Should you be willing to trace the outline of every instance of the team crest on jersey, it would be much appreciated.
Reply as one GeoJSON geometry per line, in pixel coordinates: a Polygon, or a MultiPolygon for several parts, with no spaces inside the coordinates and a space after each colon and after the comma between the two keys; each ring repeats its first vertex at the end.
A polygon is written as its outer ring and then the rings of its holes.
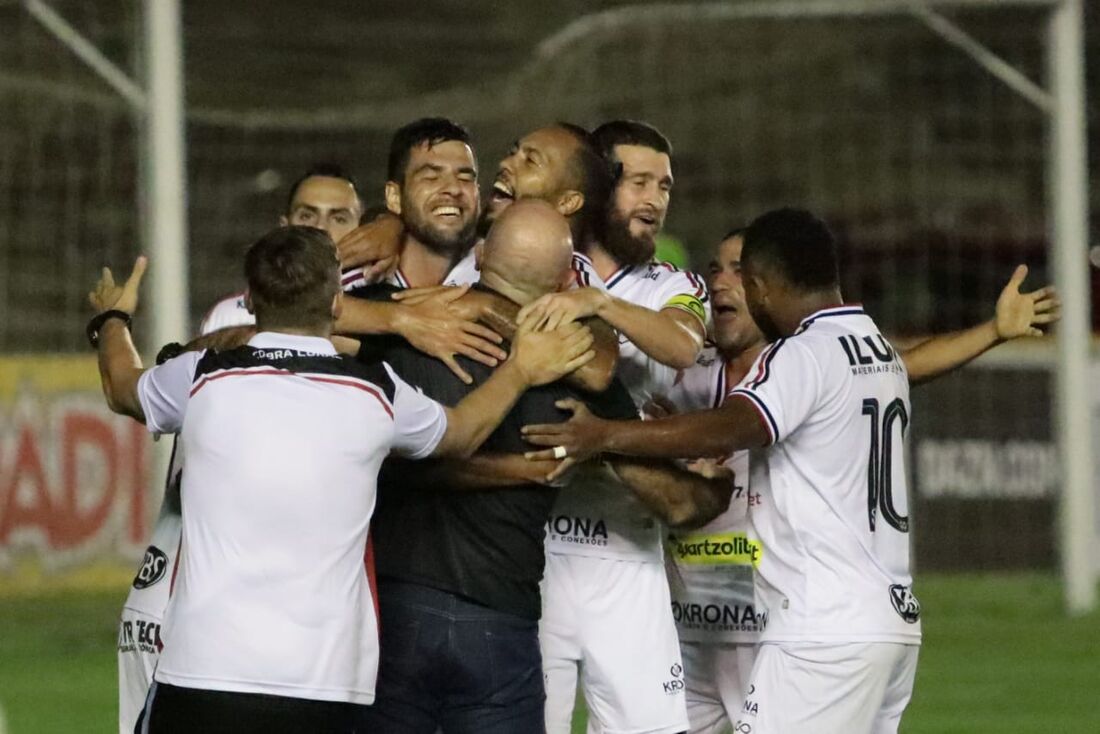
{"type": "Polygon", "coordinates": [[[164,578],[168,565],[168,559],[165,553],[156,547],[151,545],[146,549],[142,564],[132,583],[133,588],[139,590],[147,588],[157,583],[164,578]]]}
{"type": "Polygon", "coordinates": [[[896,584],[889,587],[889,591],[891,602],[894,608],[904,621],[910,624],[916,623],[919,620],[921,608],[920,604],[916,597],[912,594],[910,587],[896,584]]]}

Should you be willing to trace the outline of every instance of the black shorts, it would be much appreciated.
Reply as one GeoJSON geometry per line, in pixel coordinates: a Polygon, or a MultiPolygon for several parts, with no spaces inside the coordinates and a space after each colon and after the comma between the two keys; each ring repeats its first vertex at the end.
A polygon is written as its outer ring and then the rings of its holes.
{"type": "Polygon", "coordinates": [[[357,711],[363,707],[355,704],[312,700],[262,694],[229,692],[187,688],[160,683],[154,683],[145,707],[135,729],[135,734],[347,734],[352,732],[357,711]]]}

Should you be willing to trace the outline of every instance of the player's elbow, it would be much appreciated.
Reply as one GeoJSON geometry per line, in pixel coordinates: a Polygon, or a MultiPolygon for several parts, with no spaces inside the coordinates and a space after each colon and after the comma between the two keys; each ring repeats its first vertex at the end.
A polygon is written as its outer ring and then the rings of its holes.
{"type": "Polygon", "coordinates": [[[727,480],[706,480],[706,485],[694,493],[690,500],[680,503],[677,507],[671,508],[666,521],[673,530],[695,530],[707,524],[728,510],[732,495],[732,488],[727,480]]]}
{"type": "Polygon", "coordinates": [[[693,334],[684,333],[668,343],[664,359],[660,360],[666,365],[675,369],[686,369],[694,365],[703,346],[702,341],[693,334]]]}

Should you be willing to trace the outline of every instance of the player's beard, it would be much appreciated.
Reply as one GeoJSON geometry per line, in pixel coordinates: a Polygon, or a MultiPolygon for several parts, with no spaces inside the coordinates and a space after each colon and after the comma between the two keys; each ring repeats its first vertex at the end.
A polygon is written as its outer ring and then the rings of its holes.
{"type": "Polygon", "coordinates": [[[629,217],[623,217],[618,211],[610,211],[604,227],[602,246],[620,265],[629,266],[636,266],[644,264],[652,260],[656,250],[656,244],[655,237],[647,234],[639,237],[632,234],[629,227],[630,223],[629,217]]]}
{"type": "Polygon", "coordinates": [[[473,244],[476,232],[478,216],[471,216],[458,231],[444,229],[434,225],[410,201],[402,201],[402,210],[406,229],[415,239],[437,254],[458,258],[473,244]]]}

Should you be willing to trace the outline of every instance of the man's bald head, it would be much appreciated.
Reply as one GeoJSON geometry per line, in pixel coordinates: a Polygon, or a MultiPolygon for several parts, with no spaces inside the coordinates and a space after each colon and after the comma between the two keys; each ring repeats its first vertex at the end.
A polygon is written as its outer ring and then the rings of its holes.
{"type": "Polygon", "coordinates": [[[493,225],[483,246],[481,261],[481,282],[522,305],[547,293],[559,291],[568,284],[571,277],[573,246],[568,220],[556,211],[553,206],[541,200],[525,199],[516,202],[507,208],[493,225]]]}

